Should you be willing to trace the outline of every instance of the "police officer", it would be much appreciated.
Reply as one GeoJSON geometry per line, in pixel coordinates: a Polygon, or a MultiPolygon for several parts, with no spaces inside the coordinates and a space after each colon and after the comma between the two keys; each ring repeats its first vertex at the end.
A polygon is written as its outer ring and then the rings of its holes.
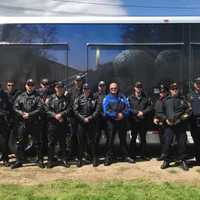
{"type": "MultiPolygon", "coordinates": [[[[45,104],[46,100],[53,94],[52,90],[50,88],[50,83],[48,79],[46,78],[42,78],[40,82],[40,86],[37,90],[37,92],[38,92],[43,104],[45,104]]],[[[43,155],[47,154],[48,150],[48,146],[47,131],[47,116],[46,112],[42,112],[41,119],[40,121],[41,123],[42,139],[41,143],[42,141],[42,151],[43,155]]]]}
{"type": "Polygon", "coordinates": [[[43,102],[45,102],[48,97],[52,94],[52,90],[51,92],[50,87],[49,80],[46,78],[42,78],[44,79],[41,79],[40,83],[40,87],[37,91],[39,94],[43,102]]]}
{"type": "Polygon", "coordinates": [[[43,162],[43,158],[41,152],[41,137],[40,122],[39,122],[41,111],[42,113],[43,108],[41,99],[35,89],[35,83],[33,79],[28,79],[26,82],[25,87],[26,91],[19,95],[16,100],[14,104],[14,110],[16,113],[18,118],[17,127],[17,144],[16,161],[11,167],[12,169],[16,168],[21,167],[24,161],[25,142],[26,142],[29,134],[31,135],[33,143],[34,148],[35,147],[37,159],[38,166],[42,168],[44,167],[43,162]]]}
{"type": "Polygon", "coordinates": [[[77,75],[75,78],[74,82],[74,86],[73,87],[69,92],[71,95],[71,99],[74,104],[74,100],[81,95],[83,91],[82,92],[83,81],[80,75],[77,75]]]}
{"type": "Polygon", "coordinates": [[[1,83],[0,86],[0,133],[2,141],[1,142],[2,160],[4,165],[7,166],[9,166],[9,160],[8,156],[9,152],[8,145],[9,133],[7,124],[8,122],[9,108],[9,103],[7,94],[5,93],[1,87],[1,83]]]}
{"type": "Polygon", "coordinates": [[[174,83],[170,84],[169,94],[164,100],[162,108],[162,112],[166,125],[164,129],[164,137],[163,154],[165,155],[164,160],[161,166],[161,169],[165,169],[165,168],[169,167],[170,161],[169,155],[170,147],[171,144],[173,140],[175,134],[176,138],[178,144],[177,149],[178,153],[177,151],[178,156],[177,159],[180,163],[181,168],[186,171],[189,170],[188,166],[186,162],[186,143],[187,139],[186,132],[187,124],[186,122],[189,116],[189,108],[188,104],[182,96],[180,96],[179,91],[177,84],[178,83],[174,83]]]}
{"type": "Polygon", "coordinates": [[[130,144],[130,149],[132,158],[135,159],[136,157],[136,140],[138,133],[140,137],[140,155],[142,159],[146,159],[146,136],[148,121],[148,117],[152,110],[153,109],[151,100],[145,94],[143,90],[143,86],[142,82],[139,81],[134,84],[133,88],[132,93],[128,98],[131,110],[129,121],[130,125],[131,131],[132,136],[130,144]]]}
{"type": "Polygon", "coordinates": [[[47,106],[46,107],[48,119],[48,159],[47,168],[51,168],[55,165],[54,164],[55,146],[58,140],[60,148],[60,149],[62,153],[62,161],[65,167],[69,167],[68,159],[67,155],[66,146],[66,138],[68,131],[69,133],[68,126],[69,120],[68,120],[71,109],[70,98],[64,95],[65,90],[64,88],[64,84],[60,81],[55,84],[55,94],[51,95],[47,101],[46,102],[47,106]]]}
{"type": "Polygon", "coordinates": [[[194,142],[195,152],[196,164],[199,165],[200,165],[200,77],[197,77],[194,81],[193,90],[188,95],[188,100],[192,110],[192,113],[190,121],[191,129],[191,134],[194,142]]]}
{"type": "MultiPolygon", "coordinates": [[[[77,133],[77,123],[76,118],[73,112],[74,111],[72,111],[70,119],[71,125],[71,154],[71,158],[75,157],[78,153],[78,148],[77,133]]],[[[81,76],[80,75],[76,75],[72,89],[68,91],[67,96],[70,96],[70,99],[72,107],[73,107],[76,98],[77,98],[81,95],[83,91],[82,92],[83,81],[81,76]]]]}
{"type": "Polygon", "coordinates": [[[168,94],[168,89],[165,85],[161,84],[159,88],[159,97],[157,101],[155,102],[154,109],[154,117],[153,121],[157,128],[158,128],[159,132],[160,141],[161,147],[161,154],[159,158],[156,160],[160,161],[164,159],[165,155],[163,153],[163,132],[165,124],[164,118],[162,112],[162,105],[164,100],[168,94]]]}
{"type": "Polygon", "coordinates": [[[109,86],[109,94],[105,96],[104,100],[103,101],[103,112],[106,118],[107,124],[108,142],[108,146],[106,150],[106,156],[104,165],[107,166],[111,164],[112,162],[113,153],[114,141],[116,133],[118,132],[120,140],[120,145],[122,152],[123,159],[128,162],[132,163],[135,161],[129,157],[128,148],[126,141],[126,128],[125,130],[126,118],[128,117],[130,109],[128,101],[126,97],[121,93],[119,93],[119,88],[117,83],[116,82],[112,82],[109,86]]]}
{"type": "Polygon", "coordinates": [[[98,84],[98,89],[96,93],[94,94],[94,98],[99,102],[100,108],[100,112],[97,118],[97,128],[96,145],[95,145],[97,148],[98,150],[98,147],[102,133],[104,133],[106,137],[106,144],[105,146],[107,147],[108,140],[107,137],[108,139],[107,132],[106,121],[105,117],[103,113],[103,107],[102,109],[103,104],[103,100],[105,97],[107,93],[106,89],[106,85],[104,81],[100,81],[98,84]]]}
{"type": "Polygon", "coordinates": [[[22,92],[16,88],[16,85],[14,80],[8,80],[6,83],[6,88],[5,92],[7,93],[9,100],[10,104],[13,105],[15,100],[16,100],[17,96],[22,92]]]}
{"type": "Polygon", "coordinates": [[[17,121],[15,113],[13,109],[13,106],[16,99],[19,95],[20,93],[21,95],[21,91],[17,89],[16,88],[15,81],[13,80],[8,80],[6,83],[6,88],[5,92],[7,93],[10,107],[9,108],[8,124],[9,130],[9,134],[14,133],[16,130],[16,121],[17,121]]]}
{"type": "Polygon", "coordinates": [[[78,123],[78,135],[79,153],[79,157],[78,155],[79,161],[77,165],[79,167],[83,166],[82,165],[82,161],[84,149],[84,136],[86,139],[86,143],[88,151],[87,152],[91,151],[93,162],[93,166],[95,167],[98,165],[96,155],[96,145],[95,141],[96,135],[96,131],[95,129],[96,125],[95,121],[99,113],[99,105],[98,103],[92,95],[91,90],[86,82],[83,86],[83,94],[79,96],[79,97],[75,99],[74,108],[73,108],[76,119],[77,117],[78,123]]]}

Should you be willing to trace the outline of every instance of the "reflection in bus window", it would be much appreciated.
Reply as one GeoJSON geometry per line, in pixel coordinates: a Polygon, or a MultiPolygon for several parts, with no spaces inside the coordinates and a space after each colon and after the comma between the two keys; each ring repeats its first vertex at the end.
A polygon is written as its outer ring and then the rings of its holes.
{"type": "Polygon", "coordinates": [[[161,82],[164,83],[169,84],[169,82],[175,80],[182,84],[188,79],[188,74],[184,73],[185,68],[182,62],[183,59],[182,46],[172,45],[142,45],[132,46],[127,48],[125,44],[124,49],[120,46],[110,46],[105,48],[105,45],[100,48],[100,44],[96,49],[94,44],[89,47],[89,63],[88,78],[93,86],[95,87],[98,81],[102,80],[106,80],[108,83],[114,80],[118,82],[120,85],[121,90],[127,94],[131,92],[131,88],[134,82],[138,81],[142,81],[144,83],[144,87],[148,94],[152,94],[154,88],[158,86],[161,82]]]}

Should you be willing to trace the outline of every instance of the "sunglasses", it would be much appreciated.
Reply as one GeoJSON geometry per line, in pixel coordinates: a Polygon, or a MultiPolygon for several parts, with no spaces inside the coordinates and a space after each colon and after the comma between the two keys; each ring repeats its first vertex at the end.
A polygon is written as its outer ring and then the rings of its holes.
{"type": "Polygon", "coordinates": [[[10,87],[14,86],[14,84],[7,84],[8,87],[10,87]]]}
{"type": "Polygon", "coordinates": [[[178,90],[178,88],[171,88],[171,90],[174,90],[172,91],[177,90],[178,90]]]}
{"type": "Polygon", "coordinates": [[[46,86],[50,84],[48,83],[42,83],[42,85],[46,86]]]}
{"type": "Polygon", "coordinates": [[[28,83],[27,86],[32,87],[34,86],[34,84],[28,83]]]}

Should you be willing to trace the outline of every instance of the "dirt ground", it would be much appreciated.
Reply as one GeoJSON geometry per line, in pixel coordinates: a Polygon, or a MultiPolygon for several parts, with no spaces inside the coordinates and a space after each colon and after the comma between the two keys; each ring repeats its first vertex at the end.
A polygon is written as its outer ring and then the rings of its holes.
{"type": "Polygon", "coordinates": [[[4,167],[0,167],[0,183],[7,184],[32,185],[43,184],[48,182],[52,182],[56,180],[75,180],[89,182],[96,182],[118,180],[133,180],[138,179],[149,180],[155,182],[169,182],[188,183],[192,185],[200,186],[200,166],[192,166],[188,172],[183,171],[183,170],[176,166],[163,170],[160,169],[161,162],[160,162],[155,159],[151,159],[150,161],[144,161],[138,162],[134,164],[124,163],[115,163],[110,166],[106,167],[102,164],[95,168],[90,165],[86,165],[78,169],[74,164],[69,168],[58,166],[51,169],[41,169],[36,166],[32,164],[28,164],[20,168],[12,170],[12,169],[4,167]]]}

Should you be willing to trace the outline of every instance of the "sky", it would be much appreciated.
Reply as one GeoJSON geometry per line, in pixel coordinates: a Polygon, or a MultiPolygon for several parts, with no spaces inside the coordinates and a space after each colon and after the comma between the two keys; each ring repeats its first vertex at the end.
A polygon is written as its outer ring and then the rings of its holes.
{"type": "Polygon", "coordinates": [[[148,0],[150,1],[144,0],[133,0],[135,1],[127,0],[123,0],[123,4],[126,5],[125,7],[129,16],[199,16],[200,14],[200,1],[198,0],[165,0],[167,1],[161,0],[148,0]]]}
{"type": "Polygon", "coordinates": [[[148,0],[150,1],[144,0],[94,0],[41,0],[9,0],[5,1],[0,1],[0,16],[200,16],[200,1],[198,0],[148,0]]]}

